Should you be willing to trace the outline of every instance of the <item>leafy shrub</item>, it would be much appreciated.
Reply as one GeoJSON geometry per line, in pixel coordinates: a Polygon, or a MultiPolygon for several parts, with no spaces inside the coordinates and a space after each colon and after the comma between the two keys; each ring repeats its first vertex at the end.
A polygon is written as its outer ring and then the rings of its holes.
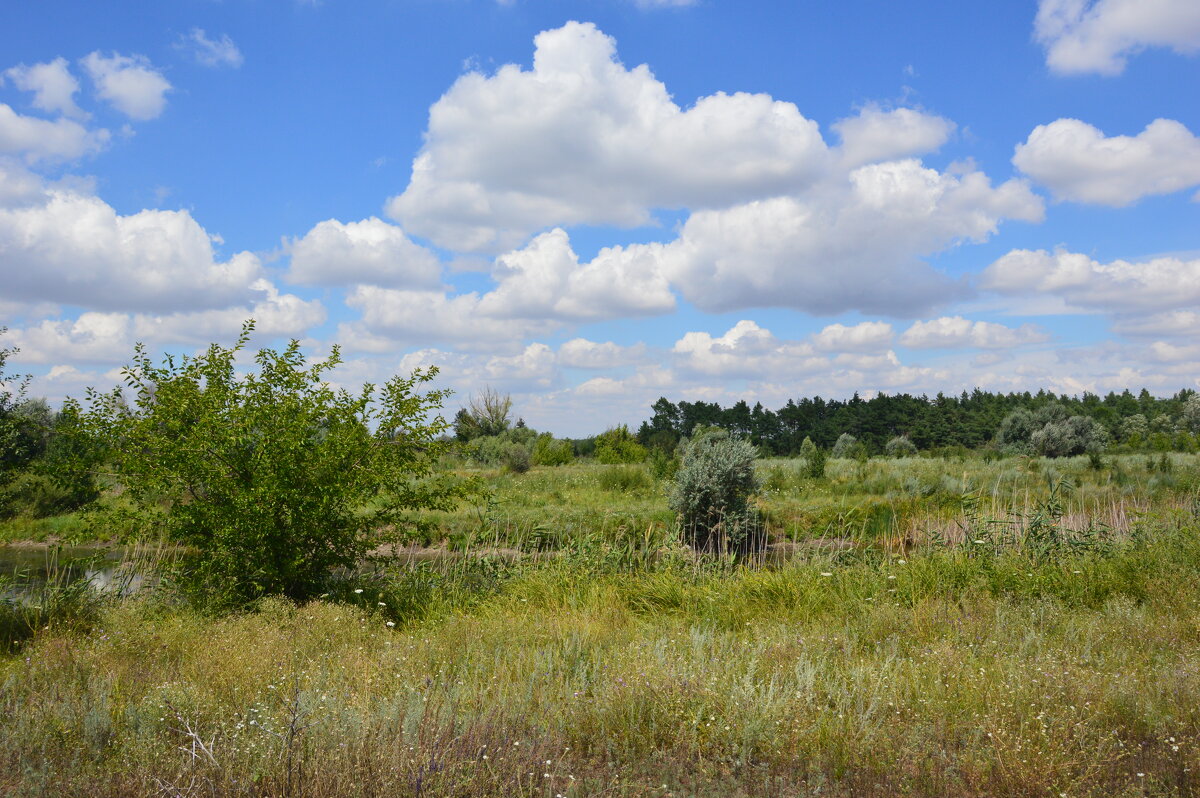
{"type": "Polygon", "coordinates": [[[825,475],[826,462],[827,456],[824,450],[820,449],[807,435],[801,445],[800,454],[805,462],[804,474],[811,479],[822,479],[825,475]]]}
{"type": "Polygon", "coordinates": [[[502,461],[505,469],[513,473],[525,473],[530,469],[531,463],[531,456],[528,448],[519,443],[512,442],[505,445],[502,461]]]}
{"type": "Polygon", "coordinates": [[[680,465],[680,458],[673,452],[653,445],[649,450],[649,456],[648,461],[651,475],[657,480],[673,480],[680,465]]]}
{"type": "Polygon", "coordinates": [[[484,436],[472,439],[466,446],[466,452],[469,459],[474,462],[481,465],[497,466],[503,463],[509,441],[505,438],[500,436],[484,436]]]}
{"type": "MultiPolygon", "coordinates": [[[[27,453],[21,409],[25,402],[25,390],[29,378],[4,373],[8,358],[19,350],[0,348],[0,489],[8,484],[27,463],[29,459],[27,453]],[[16,392],[12,391],[9,387],[16,387],[16,392]]],[[[8,513],[0,495],[0,516],[8,513]]],[[[0,334],[6,332],[8,328],[0,327],[0,334]]]]}
{"type": "Polygon", "coordinates": [[[255,357],[257,371],[238,378],[234,366],[254,327],[249,321],[232,349],[213,344],[203,354],[156,366],[139,343],[125,378],[134,395],[130,405],[120,388],[104,395],[89,390],[90,408],[85,412],[71,402],[87,429],[105,440],[136,521],[198,551],[180,582],[210,602],[235,604],[276,593],[301,601],[314,595],[333,567],[352,567],[384,538],[383,529],[402,530],[412,508],[450,508],[466,490],[466,483],[432,478],[432,467],[448,444],[439,437],[448,425],[435,413],[448,393],[442,389],[420,394],[414,388],[433,379],[436,368],[389,380],[378,393],[368,384],[357,395],[330,387],[327,374],[342,362],[337,346],[325,361],[308,366],[296,340],[282,352],[263,348],[255,357]]]}
{"type": "MultiPolygon", "coordinates": [[[[1102,451],[1108,445],[1108,433],[1097,420],[1084,416],[1069,416],[1065,408],[1057,402],[1049,402],[1033,413],[1026,409],[1018,409],[1005,417],[997,434],[997,441],[1006,452],[1022,454],[1037,454],[1049,457],[1062,457],[1102,451]]],[[[1139,444],[1147,428],[1143,417],[1137,416],[1129,418],[1122,432],[1133,446],[1139,444]]]]}
{"type": "Polygon", "coordinates": [[[757,512],[749,503],[749,498],[759,490],[760,482],[754,466],[758,451],[748,441],[731,437],[723,429],[693,439],[686,445],[682,461],[669,497],[669,505],[678,515],[684,539],[695,548],[701,550],[744,551],[757,541],[760,526],[757,512]]]}
{"type": "Polygon", "coordinates": [[[97,500],[101,496],[96,474],[98,468],[109,456],[103,440],[88,430],[75,405],[69,403],[55,416],[53,434],[48,443],[45,454],[38,464],[39,472],[46,475],[53,484],[58,496],[58,512],[65,512],[80,508],[97,500]]]}
{"type": "Polygon", "coordinates": [[[549,433],[544,433],[535,440],[532,456],[534,464],[544,466],[556,466],[569,464],[573,458],[573,452],[570,442],[565,440],[557,440],[549,433]]]}
{"type": "Polygon", "coordinates": [[[8,357],[17,351],[0,349],[0,518],[21,515],[38,518],[74,510],[96,499],[99,494],[91,471],[103,456],[102,449],[85,436],[73,434],[78,431],[78,417],[69,409],[55,413],[43,399],[29,399],[24,396],[25,380],[4,375],[4,368],[8,357]],[[5,384],[15,384],[15,395],[5,384]]]}
{"type": "Polygon", "coordinates": [[[1121,441],[1135,448],[1141,446],[1147,438],[1150,430],[1148,421],[1143,414],[1135,414],[1123,420],[1118,429],[1118,435],[1121,441]]]}
{"type": "Polygon", "coordinates": [[[26,516],[34,518],[45,518],[73,511],[95,499],[95,494],[90,491],[73,491],[63,486],[44,473],[25,472],[18,475],[10,482],[0,488],[0,506],[4,506],[9,514],[26,516]]]}
{"type": "Polygon", "coordinates": [[[1195,434],[1200,434],[1200,393],[1193,393],[1189,395],[1182,408],[1180,414],[1180,424],[1185,430],[1195,434]]]}
{"type": "Polygon", "coordinates": [[[1032,434],[1029,443],[1034,452],[1049,457],[1063,457],[1101,451],[1107,446],[1108,436],[1102,425],[1094,419],[1082,416],[1073,416],[1061,421],[1050,422],[1032,434]]]}
{"type": "Polygon", "coordinates": [[[1012,453],[1024,454],[1029,452],[1030,448],[1029,444],[1030,438],[1034,431],[1044,425],[1038,423],[1032,412],[1023,408],[1014,411],[1006,416],[1002,421],[997,434],[998,442],[1003,449],[1012,453]]]}
{"type": "Polygon", "coordinates": [[[673,452],[677,446],[680,439],[678,434],[671,430],[659,430],[650,434],[645,440],[645,444],[651,451],[658,449],[667,452],[673,452]]]}
{"type": "Polygon", "coordinates": [[[885,454],[889,457],[894,457],[898,458],[915,456],[918,451],[916,445],[906,436],[897,436],[888,441],[885,447],[885,454]]]}
{"type": "Polygon", "coordinates": [[[610,429],[595,438],[595,457],[602,464],[627,464],[644,462],[647,455],[646,449],[638,443],[636,439],[629,431],[627,425],[621,425],[610,429]]]}
{"type": "Polygon", "coordinates": [[[830,456],[836,459],[854,458],[858,456],[859,448],[859,443],[855,437],[848,433],[842,433],[835,443],[830,456]]]}
{"type": "Polygon", "coordinates": [[[526,465],[523,470],[528,470],[528,464],[534,462],[533,455],[539,437],[536,432],[524,427],[516,427],[494,435],[477,437],[469,441],[464,448],[467,457],[474,463],[489,466],[509,467],[514,458],[523,458],[526,465]],[[513,447],[524,449],[524,455],[517,455],[513,447]]]}

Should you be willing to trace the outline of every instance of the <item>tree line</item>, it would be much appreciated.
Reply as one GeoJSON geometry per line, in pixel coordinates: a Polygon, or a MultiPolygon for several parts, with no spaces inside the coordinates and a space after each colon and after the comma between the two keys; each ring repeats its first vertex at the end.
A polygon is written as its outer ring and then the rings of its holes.
{"type": "Polygon", "coordinates": [[[1048,391],[996,393],[976,389],[956,395],[881,394],[866,400],[856,393],[847,400],[812,398],[789,399],[778,411],[740,401],[726,408],[715,402],[673,402],[663,397],[652,404],[652,417],[641,424],[636,437],[645,446],[671,447],[700,427],[718,427],[745,438],[766,453],[785,456],[799,455],[806,438],[822,449],[832,449],[844,435],[853,437],[869,455],[886,453],[889,442],[902,437],[921,450],[1019,446],[1022,436],[1072,434],[1099,436],[1105,445],[1119,445],[1134,449],[1195,451],[1200,430],[1200,395],[1188,388],[1166,398],[1155,397],[1144,388],[1137,395],[1128,390],[1101,396],[1086,392],[1081,396],[1057,395],[1048,391]],[[1047,424],[1062,425],[1046,431],[1047,424]]]}

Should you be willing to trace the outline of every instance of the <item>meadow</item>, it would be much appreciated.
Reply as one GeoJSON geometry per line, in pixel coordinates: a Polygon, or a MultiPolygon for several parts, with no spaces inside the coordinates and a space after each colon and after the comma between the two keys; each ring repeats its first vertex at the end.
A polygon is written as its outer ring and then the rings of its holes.
{"type": "MultiPolygon", "coordinates": [[[[1191,795],[1200,784],[1200,457],[1181,453],[1068,458],[990,457],[965,452],[955,456],[829,460],[824,478],[809,478],[803,459],[760,460],[766,549],[741,556],[698,555],[681,544],[659,480],[646,465],[577,464],[515,473],[459,467],[487,485],[486,497],[452,511],[427,511],[401,544],[330,582],[327,595],[306,604],[271,598],[236,613],[207,613],[179,601],[166,584],[119,599],[52,579],[27,600],[3,604],[9,645],[0,659],[0,794],[18,796],[380,796],[1191,795]]],[[[96,535],[82,519],[64,517],[5,525],[6,538],[96,535]]]]}

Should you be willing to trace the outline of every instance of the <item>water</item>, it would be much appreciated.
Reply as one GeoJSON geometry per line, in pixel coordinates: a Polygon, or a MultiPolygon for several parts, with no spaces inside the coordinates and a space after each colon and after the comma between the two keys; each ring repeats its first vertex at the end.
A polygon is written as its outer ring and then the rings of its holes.
{"type": "Polygon", "coordinates": [[[134,551],[128,548],[93,545],[52,545],[47,546],[0,546],[0,595],[11,597],[37,592],[51,578],[72,583],[85,579],[97,592],[117,592],[124,596],[142,588],[147,576],[132,568],[134,551]]]}

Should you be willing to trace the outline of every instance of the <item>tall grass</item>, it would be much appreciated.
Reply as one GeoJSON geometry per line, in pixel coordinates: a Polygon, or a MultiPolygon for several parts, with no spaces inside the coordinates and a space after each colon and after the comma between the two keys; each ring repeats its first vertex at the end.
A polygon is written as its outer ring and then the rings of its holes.
{"type": "Polygon", "coordinates": [[[573,555],[514,563],[484,579],[466,559],[410,565],[411,574],[442,581],[428,590],[403,587],[397,574],[350,576],[342,602],[265,602],[255,611],[216,619],[142,599],[106,606],[92,634],[52,627],[0,667],[0,793],[15,795],[598,795],[984,795],[1185,794],[1200,787],[1200,627],[1193,622],[1200,595],[1200,542],[1195,525],[1159,525],[1107,548],[1040,557],[1021,549],[985,552],[960,546],[899,555],[878,551],[819,554],[772,568],[672,558],[614,570],[573,555]]]}
{"type": "Polygon", "coordinates": [[[492,476],[493,506],[437,516],[457,542],[450,550],[407,552],[331,578],[325,598],[306,605],[269,600],[242,613],[214,617],[172,602],[162,592],[96,602],[85,623],[40,623],[15,654],[0,657],[0,795],[151,796],[888,796],[1191,795],[1200,786],[1200,508],[1194,488],[1195,458],[1180,457],[1169,472],[1127,458],[1095,468],[1083,458],[1075,461],[832,461],[823,481],[792,475],[793,461],[763,463],[768,491],[761,504],[777,536],[797,539],[788,558],[696,556],[680,545],[670,521],[656,515],[657,488],[596,467],[492,476]]]}
{"type": "Polygon", "coordinates": [[[100,614],[101,597],[81,575],[79,567],[60,567],[51,551],[46,574],[43,578],[33,579],[20,570],[7,574],[0,574],[0,653],[14,653],[40,630],[86,630],[100,614]]]}

